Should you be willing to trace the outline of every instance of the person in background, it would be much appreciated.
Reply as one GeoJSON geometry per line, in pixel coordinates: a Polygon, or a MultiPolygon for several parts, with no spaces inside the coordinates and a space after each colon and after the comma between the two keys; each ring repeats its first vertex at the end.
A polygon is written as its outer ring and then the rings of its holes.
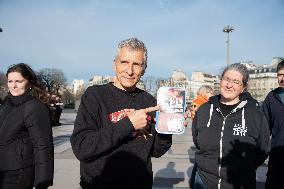
{"type": "Polygon", "coordinates": [[[266,186],[267,189],[284,188],[284,183],[282,174],[284,169],[284,110],[284,60],[277,64],[277,76],[279,87],[271,91],[264,100],[263,107],[264,112],[269,124],[271,139],[271,151],[269,155],[268,171],[267,175],[266,186]]]}
{"type": "Polygon", "coordinates": [[[195,160],[197,167],[197,171],[193,188],[198,188],[213,189],[217,188],[226,189],[234,189],[238,188],[251,189],[256,188],[256,169],[264,162],[268,155],[270,148],[269,128],[264,114],[258,106],[257,102],[246,90],[248,82],[249,76],[248,70],[244,65],[236,63],[225,68],[221,76],[220,89],[220,94],[212,97],[204,104],[198,110],[192,124],[192,130],[193,140],[197,150],[195,154],[195,160]]]}
{"type": "Polygon", "coordinates": [[[53,170],[54,164],[53,145],[52,132],[50,122],[49,111],[47,106],[48,100],[47,94],[41,86],[33,70],[27,65],[27,64],[22,63],[13,65],[6,72],[7,82],[9,92],[3,103],[0,107],[0,189],[31,189],[35,186],[36,189],[46,189],[53,184],[53,170]]]}
{"type": "MultiPolygon", "coordinates": [[[[197,97],[194,99],[193,100],[191,105],[189,109],[189,117],[191,118],[192,122],[194,118],[197,110],[200,106],[208,101],[211,96],[213,96],[214,92],[212,87],[207,85],[203,85],[198,89],[197,93],[197,97]]],[[[192,176],[190,180],[190,188],[192,188],[195,181],[194,179],[196,174],[197,168],[197,166],[195,162],[192,171],[192,176]]]]}
{"type": "Polygon", "coordinates": [[[114,82],[103,85],[89,87],[82,96],[81,101],[75,122],[73,132],[70,140],[74,154],[80,161],[80,168],[81,180],[80,184],[83,189],[92,189],[90,188],[107,189],[119,188],[128,189],[152,189],[153,177],[151,157],[159,157],[166,153],[171,146],[173,136],[164,134],[158,134],[155,130],[155,112],[160,108],[156,106],[156,99],[148,93],[136,87],[137,84],[145,72],[147,65],[147,50],[143,42],[135,38],[129,38],[119,43],[117,53],[113,62],[113,68],[116,74],[116,78],[114,82]]]}
{"type": "Polygon", "coordinates": [[[55,109],[55,123],[58,127],[59,126],[61,125],[60,120],[61,115],[63,108],[63,102],[62,104],[60,96],[56,96],[55,101],[55,105],[54,103],[55,109]]]}
{"type": "Polygon", "coordinates": [[[195,115],[196,112],[199,107],[206,102],[208,102],[208,100],[212,95],[213,97],[213,88],[207,85],[203,85],[198,89],[197,93],[197,97],[194,99],[193,100],[189,110],[190,112],[190,116],[192,120],[194,119],[195,115]]]}
{"type": "Polygon", "coordinates": [[[63,103],[61,101],[60,96],[56,95],[50,95],[50,106],[49,106],[51,118],[51,125],[54,126],[59,126],[61,125],[60,121],[60,117],[63,109],[63,103]]]}

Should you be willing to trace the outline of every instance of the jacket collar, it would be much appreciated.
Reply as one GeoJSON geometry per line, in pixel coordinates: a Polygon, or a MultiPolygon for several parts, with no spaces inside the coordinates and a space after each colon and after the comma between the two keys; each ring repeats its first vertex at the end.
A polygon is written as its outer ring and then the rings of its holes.
{"type": "MultiPolygon", "coordinates": [[[[245,106],[251,105],[252,104],[258,106],[258,102],[251,96],[249,92],[244,92],[240,94],[239,98],[241,102],[237,107],[237,108],[241,108],[245,106]],[[242,103],[243,101],[247,103],[242,103]]],[[[220,103],[221,95],[219,94],[220,95],[216,95],[209,98],[209,102],[215,106],[216,107],[220,107],[220,103]]]]}
{"type": "Polygon", "coordinates": [[[7,102],[13,106],[19,106],[30,100],[34,98],[35,97],[33,97],[31,92],[27,92],[22,95],[20,96],[13,96],[9,93],[7,97],[7,102]]]}

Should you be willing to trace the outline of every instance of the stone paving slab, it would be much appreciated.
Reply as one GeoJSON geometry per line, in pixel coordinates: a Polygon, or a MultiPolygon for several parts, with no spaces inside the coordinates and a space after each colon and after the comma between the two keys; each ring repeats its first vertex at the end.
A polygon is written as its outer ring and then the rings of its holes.
{"type": "Polygon", "coordinates": [[[54,182],[53,186],[48,188],[57,189],[78,189],[80,188],[79,183],[80,178],[79,165],[79,161],[76,159],[55,159],[54,182]]]}
{"type": "MultiPolygon", "coordinates": [[[[194,162],[194,153],[196,149],[192,141],[190,123],[189,126],[182,135],[173,135],[173,143],[171,148],[165,155],[160,158],[152,158],[154,181],[153,189],[184,189],[189,187],[189,180],[194,162]]],[[[73,130],[73,124],[75,117],[75,113],[71,111],[71,112],[62,114],[62,126],[56,127],[53,128],[53,132],[55,148],[55,165],[54,186],[49,188],[56,189],[80,189],[79,182],[80,177],[79,168],[79,162],[74,155],[72,151],[69,139],[73,130]]],[[[257,189],[264,189],[264,184],[266,177],[267,165],[263,164],[257,171],[257,189]]]]}

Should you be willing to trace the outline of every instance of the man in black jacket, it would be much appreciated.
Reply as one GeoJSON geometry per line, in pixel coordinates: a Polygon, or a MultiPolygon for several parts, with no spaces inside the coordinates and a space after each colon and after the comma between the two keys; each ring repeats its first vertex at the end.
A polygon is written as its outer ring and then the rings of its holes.
{"type": "Polygon", "coordinates": [[[264,102],[263,107],[267,120],[269,124],[271,137],[271,152],[269,156],[269,161],[267,177],[266,186],[267,189],[278,188],[284,188],[283,174],[284,166],[284,108],[284,59],[277,66],[277,76],[279,87],[271,91],[267,96],[264,102]]]}
{"type": "Polygon", "coordinates": [[[144,73],[147,66],[147,50],[143,42],[135,38],[123,40],[118,46],[117,54],[113,62],[113,68],[116,73],[116,79],[113,83],[97,86],[92,86],[87,89],[82,97],[80,105],[74,126],[74,130],[71,139],[72,148],[75,155],[80,161],[81,185],[83,189],[95,188],[102,189],[122,188],[127,189],[152,189],[153,178],[151,157],[160,157],[170,148],[172,139],[171,135],[167,135],[159,134],[155,131],[154,124],[155,111],[158,110],[155,98],[148,93],[137,88],[136,85],[144,73]]]}

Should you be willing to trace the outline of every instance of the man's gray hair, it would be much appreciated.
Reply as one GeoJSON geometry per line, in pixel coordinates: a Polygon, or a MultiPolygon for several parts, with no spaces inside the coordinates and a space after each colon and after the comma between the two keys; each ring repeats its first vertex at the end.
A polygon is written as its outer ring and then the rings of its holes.
{"type": "Polygon", "coordinates": [[[221,76],[222,79],[224,75],[227,71],[232,70],[239,72],[242,76],[243,77],[242,82],[245,88],[247,86],[249,78],[249,72],[245,65],[244,65],[240,63],[236,63],[232,64],[226,67],[223,72],[221,76]]]}
{"type": "Polygon", "coordinates": [[[147,65],[147,59],[148,55],[147,53],[147,49],[144,43],[140,40],[136,38],[129,38],[127,39],[126,39],[122,41],[118,44],[117,53],[116,57],[117,56],[121,48],[126,47],[127,47],[133,50],[143,50],[144,52],[143,65],[144,63],[144,70],[146,69],[147,65]]]}

